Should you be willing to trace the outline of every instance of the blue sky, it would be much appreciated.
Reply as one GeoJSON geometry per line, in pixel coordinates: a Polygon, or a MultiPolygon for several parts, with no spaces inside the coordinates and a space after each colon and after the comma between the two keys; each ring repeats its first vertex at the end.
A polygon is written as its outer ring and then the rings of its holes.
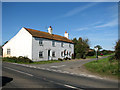
{"type": "Polygon", "coordinates": [[[77,38],[81,37],[85,39],[86,38],[88,38],[89,39],[91,48],[92,48],[96,45],[100,45],[104,48],[102,49],[113,50],[114,50],[115,42],[117,41],[118,37],[118,3],[116,2],[60,2],[44,2],[46,3],[40,2],[35,3],[31,2],[23,2],[25,3],[20,2],[16,3],[10,2],[3,2],[2,7],[2,43],[3,43],[8,40],[9,40],[15,35],[16,35],[19,30],[23,27],[30,28],[38,30],[47,32],[47,28],[50,26],[54,27],[53,28],[53,33],[56,34],[63,36],[65,31],[67,31],[69,34],[69,38],[72,39],[76,37],[77,38]]]}

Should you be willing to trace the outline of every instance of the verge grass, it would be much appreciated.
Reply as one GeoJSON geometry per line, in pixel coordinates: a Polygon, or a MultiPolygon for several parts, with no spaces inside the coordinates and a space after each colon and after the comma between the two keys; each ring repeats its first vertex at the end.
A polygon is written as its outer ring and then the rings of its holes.
{"type": "Polygon", "coordinates": [[[120,73],[119,70],[118,61],[114,59],[112,60],[109,59],[112,57],[107,57],[109,58],[105,58],[97,61],[93,61],[85,64],[84,67],[85,65],[86,69],[92,72],[97,73],[101,75],[106,75],[111,76],[120,77],[120,73]]]}
{"type": "MultiPolygon", "coordinates": [[[[63,61],[57,60],[41,61],[35,62],[34,62],[28,59],[21,58],[11,57],[13,58],[5,57],[7,58],[2,58],[2,61],[5,62],[17,63],[22,64],[45,64],[52,63],[61,62],[63,61]]],[[[65,61],[67,60],[62,60],[65,61]]]]}

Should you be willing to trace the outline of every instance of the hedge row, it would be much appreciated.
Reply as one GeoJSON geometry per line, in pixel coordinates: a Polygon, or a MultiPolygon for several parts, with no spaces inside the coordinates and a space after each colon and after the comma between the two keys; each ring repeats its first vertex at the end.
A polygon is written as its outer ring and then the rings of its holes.
{"type": "Polygon", "coordinates": [[[1,59],[4,61],[5,61],[17,63],[33,63],[33,61],[26,57],[25,57],[19,56],[21,57],[5,57],[1,59]]]}

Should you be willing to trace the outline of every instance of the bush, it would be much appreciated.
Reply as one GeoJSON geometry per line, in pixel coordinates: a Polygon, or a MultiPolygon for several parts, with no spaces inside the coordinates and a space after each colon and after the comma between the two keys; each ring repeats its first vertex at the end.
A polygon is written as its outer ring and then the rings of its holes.
{"type": "Polygon", "coordinates": [[[87,53],[87,56],[94,56],[95,55],[95,51],[91,51],[87,53]]]}
{"type": "Polygon", "coordinates": [[[115,58],[118,60],[120,60],[120,40],[116,43],[115,50],[115,58]]]}
{"type": "Polygon", "coordinates": [[[70,60],[72,59],[67,57],[65,58],[63,59],[65,60],[70,60]]]}
{"type": "Polygon", "coordinates": [[[13,62],[18,63],[33,63],[33,61],[26,57],[25,57],[19,56],[21,57],[7,57],[3,58],[3,61],[13,62]]]}
{"type": "Polygon", "coordinates": [[[72,54],[72,59],[75,59],[75,54],[72,54]]]}
{"type": "Polygon", "coordinates": [[[63,61],[63,59],[59,58],[58,59],[59,61],[63,61]]]}

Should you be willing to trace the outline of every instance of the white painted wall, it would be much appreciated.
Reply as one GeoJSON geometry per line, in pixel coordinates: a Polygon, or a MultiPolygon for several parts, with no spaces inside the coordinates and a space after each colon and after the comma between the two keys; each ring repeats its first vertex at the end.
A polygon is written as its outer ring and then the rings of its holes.
{"type": "Polygon", "coordinates": [[[17,57],[21,56],[25,56],[31,59],[32,59],[32,35],[26,30],[24,29],[26,28],[22,28],[12,39],[7,42],[9,43],[6,43],[3,47],[3,57],[12,56],[16,56],[17,57]],[[7,55],[7,49],[11,49],[11,54],[9,55],[7,55]]]}
{"type": "Polygon", "coordinates": [[[69,56],[65,56],[70,58],[71,58],[71,57],[74,52],[74,44],[71,43],[71,48],[70,46],[69,48],[69,45],[70,43],[64,42],[63,43],[64,47],[61,47],[61,41],[57,41],[43,38],[39,38],[33,37],[32,42],[33,42],[32,45],[32,59],[35,61],[41,61],[46,60],[44,61],[48,60],[48,50],[50,50],[52,51],[50,52],[55,51],[56,56],[54,57],[50,57],[54,60],[57,60],[59,58],[63,58],[61,59],[65,58],[61,56],[61,52],[65,50],[65,49],[70,52],[71,52],[71,56],[67,55],[69,56]],[[43,51],[43,58],[39,58],[39,51],[43,51]],[[43,46],[40,46],[39,43],[39,39],[42,39],[43,41],[43,46]],[[55,47],[52,46],[52,41],[55,41],[55,47]]]}

